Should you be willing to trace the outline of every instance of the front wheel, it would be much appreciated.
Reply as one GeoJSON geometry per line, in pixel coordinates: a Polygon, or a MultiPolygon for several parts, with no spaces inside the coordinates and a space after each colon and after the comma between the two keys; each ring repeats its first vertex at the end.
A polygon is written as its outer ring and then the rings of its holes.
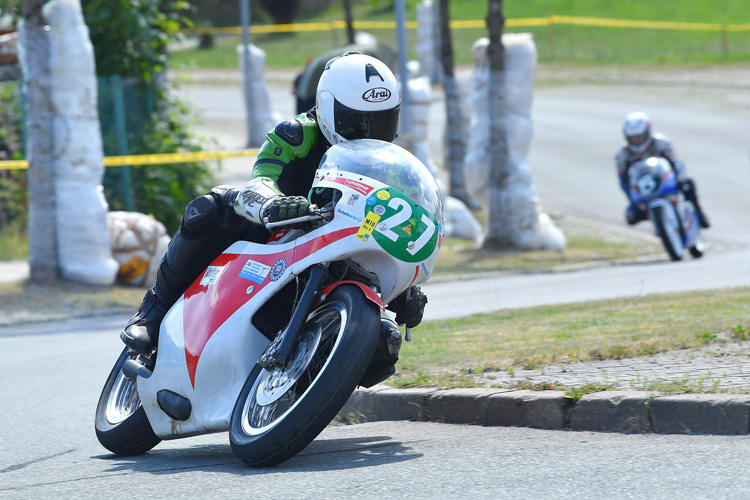
{"type": "Polygon", "coordinates": [[[658,206],[651,209],[651,216],[656,227],[657,231],[668,254],[673,261],[678,261],[682,259],[683,247],[682,238],[678,224],[673,216],[670,221],[667,219],[663,206],[658,206]]]}
{"type": "Polygon", "coordinates": [[[145,453],[158,444],[161,440],[153,431],[142,406],[137,390],[136,383],[126,378],[122,371],[122,367],[129,358],[126,347],[115,364],[105,384],[97,405],[95,421],[95,429],[98,440],[104,447],[113,453],[120,455],[136,455],[145,453]]]}
{"type": "Polygon", "coordinates": [[[305,447],[327,426],[348,400],[363,375],[374,352],[380,331],[380,318],[376,308],[356,286],[341,285],[330,294],[325,303],[310,314],[287,367],[270,372],[256,365],[244,385],[233,410],[230,423],[230,440],[232,449],[236,456],[250,466],[272,466],[291,458],[305,447]]]}

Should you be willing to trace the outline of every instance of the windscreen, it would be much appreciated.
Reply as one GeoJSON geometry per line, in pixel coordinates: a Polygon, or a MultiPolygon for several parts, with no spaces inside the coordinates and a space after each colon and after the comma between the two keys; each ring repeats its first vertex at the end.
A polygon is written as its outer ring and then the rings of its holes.
{"type": "Polygon", "coordinates": [[[404,149],[394,144],[382,141],[367,139],[358,139],[337,144],[330,148],[321,161],[319,169],[330,171],[346,171],[382,182],[399,191],[418,203],[442,224],[443,220],[443,202],[438,186],[434,178],[421,161],[404,149]]]}

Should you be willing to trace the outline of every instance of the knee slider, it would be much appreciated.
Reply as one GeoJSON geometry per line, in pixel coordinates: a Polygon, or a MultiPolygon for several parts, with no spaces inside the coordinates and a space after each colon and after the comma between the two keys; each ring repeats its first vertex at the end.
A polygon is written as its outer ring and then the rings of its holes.
{"type": "Polygon", "coordinates": [[[221,222],[221,210],[214,196],[208,194],[195,199],[188,204],[183,219],[183,225],[186,230],[191,231],[197,231],[205,227],[209,224],[221,222]]]}

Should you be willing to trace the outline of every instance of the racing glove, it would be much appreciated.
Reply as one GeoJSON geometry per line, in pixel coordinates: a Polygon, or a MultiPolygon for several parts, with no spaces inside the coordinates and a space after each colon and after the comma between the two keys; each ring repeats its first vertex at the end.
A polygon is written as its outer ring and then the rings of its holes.
{"type": "Polygon", "coordinates": [[[305,197],[299,196],[279,196],[271,200],[267,207],[264,207],[264,216],[268,216],[269,222],[277,222],[304,216],[309,214],[309,202],[305,197]]]}
{"type": "Polygon", "coordinates": [[[396,313],[396,323],[400,325],[405,325],[409,328],[413,328],[420,324],[422,320],[424,312],[424,308],[428,301],[427,297],[421,290],[419,286],[414,286],[398,296],[388,304],[387,309],[396,313]],[[411,291],[407,301],[407,291],[411,291]]]}

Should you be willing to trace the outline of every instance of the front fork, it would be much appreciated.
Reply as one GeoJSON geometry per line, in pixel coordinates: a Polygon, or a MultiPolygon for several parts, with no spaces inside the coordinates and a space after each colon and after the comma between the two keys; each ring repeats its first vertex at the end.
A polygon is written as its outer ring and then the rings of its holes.
{"type": "Polygon", "coordinates": [[[259,359],[258,364],[270,372],[277,368],[283,369],[287,366],[294,346],[303,330],[303,326],[319,295],[320,286],[328,275],[327,263],[320,263],[311,267],[308,281],[287,328],[280,332],[273,341],[266,349],[259,359]]]}

